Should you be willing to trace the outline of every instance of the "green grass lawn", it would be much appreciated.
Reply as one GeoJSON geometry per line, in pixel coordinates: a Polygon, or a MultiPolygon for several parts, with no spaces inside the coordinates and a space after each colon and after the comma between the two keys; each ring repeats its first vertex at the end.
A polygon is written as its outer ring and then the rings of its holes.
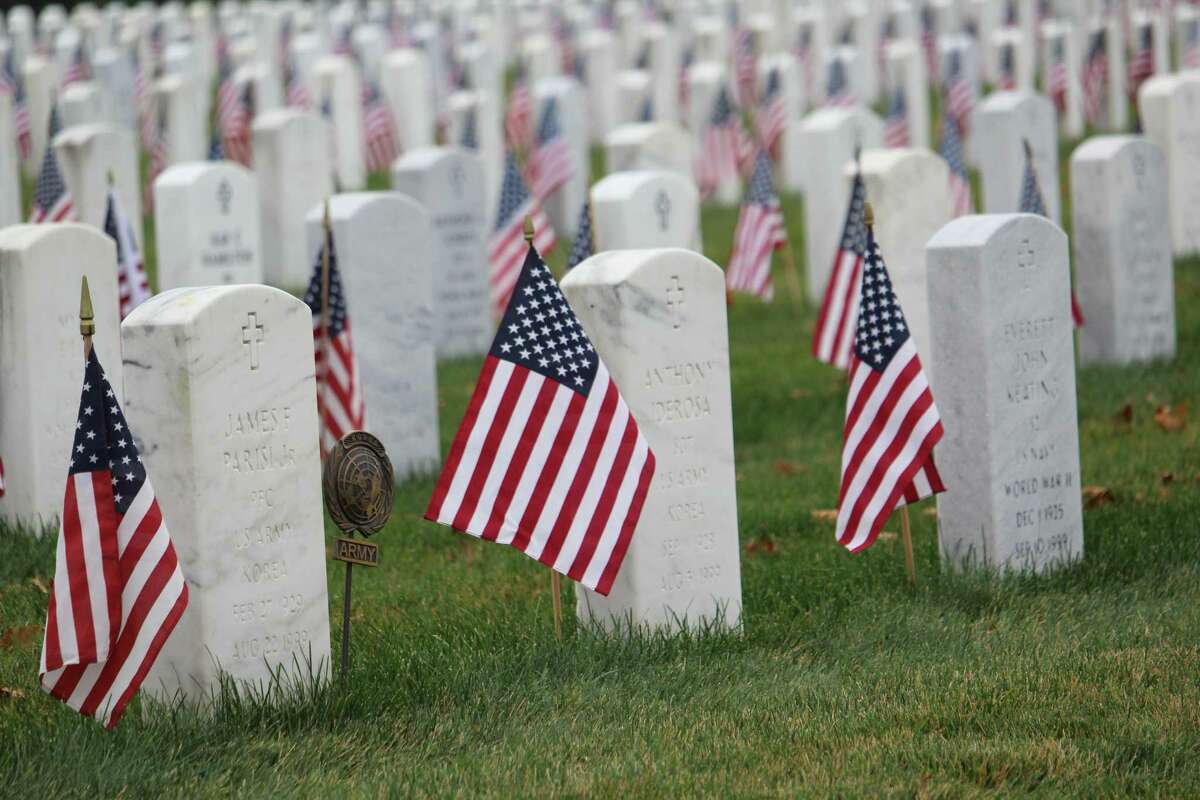
{"type": "MultiPolygon", "coordinates": [[[[729,311],[745,629],[738,634],[605,640],[573,625],[571,588],[563,588],[568,615],[564,641],[554,640],[548,572],[512,549],[483,543],[420,520],[433,480],[410,484],[398,491],[392,523],[380,536],[382,567],[356,573],[352,677],[348,689],[325,687],[278,708],[243,699],[210,713],[140,714],[135,706],[112,735],[40,693],[35,680],[55,542],[0,530],[0,794],[31,797],[206,796],[576,795],[613,796],[841,795],[964,796],[1018,792],[1087,797],[1122,794],[1197,796],[1200,786],[1200,423],[1165,432],[1152,418],[1157,405],[1200,401],[1200,259],[1176,265],[1180,355],[1171,364],[1078,373],[1083,483],[1110,489],[1114,502],[1085,510],[1086,555],[1082,563],[1047,579],[942,574],[928,501],[913,516],[919,586],[907,585],[899,542],[887,535],[867,553],[851,556],[834,543],[832,526],[811,512],[835,507],[845,386],[841,374],[813,362],[808,352],[815,311],[796,302],[777,262],[780,301],[769,307],[740,297],[729,311]],[[1132,421],[1117,417],[1128,403],[1132,421]]],[[[476,377],[477,359],[439,366],[441,435],[448,447],[476,377]]],[[[726,261],[736,210],[704,210],[705,251],[720,263],[726,261]]],[[[329,563],[329,590],[336,653],[343,569],[329,563]]],[[[802,253],[799,201],[784,198],[793,245],[802,253]]]]}

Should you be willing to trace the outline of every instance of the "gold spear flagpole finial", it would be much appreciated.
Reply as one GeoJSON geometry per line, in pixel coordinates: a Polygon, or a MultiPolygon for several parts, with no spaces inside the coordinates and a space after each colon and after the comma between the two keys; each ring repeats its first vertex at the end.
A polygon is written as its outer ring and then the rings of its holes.
{"type": "Polygon", "coordinates": [[[89,288],[87,276],[83,275],[81,283],[80,316],[80,330],[81,336],[89,337],[95,334],[94,312],[89,288]]]}
{"type": "Polygon", "coordinates": [[[523,231],[525,241],[532,246],[535,234],[534,224],[531,216],[527,215],[524,220],[523,231]]]}
{"type": "Polygon", "coordinates": [[[870,228],[874,226],[874,214],[872,205],[869,201],[865,201],[864,206],[864,218],[866,226],[870,228]]]}

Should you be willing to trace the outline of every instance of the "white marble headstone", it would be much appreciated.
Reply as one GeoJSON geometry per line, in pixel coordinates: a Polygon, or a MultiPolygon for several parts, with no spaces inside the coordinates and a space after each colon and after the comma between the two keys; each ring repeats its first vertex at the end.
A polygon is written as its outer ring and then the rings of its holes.
{"type": "Polygon", "coordinates": [[[21,194],[21,174],[18,161],[14,115],[11,95],[2,95],[0,99],[0,228],[19,223],[22,217],[21,194]]]}
{"type": "Polygon", "coordinates": [[[303,231],[304,217],[310,209],[330,195],[332,188],[327,126],[316,114],[292,109],[277,109],[257,116],[253,123],[254,169],[258,182],[262,236],[262,261],[265,280],[278,286],[301,289],[307,285],[312,269],[303,231]]]}
{"type": "Polygon", "coordinates": [[[66,183],[71,193],[77,220],[103,229],[107,209],[109,184],[108,176],[111,171],[114,186],[132,226],[138,243],[144,249],[141,194],[136,147],[133,132],[105,123],[96,123],[63,129],[54,140],[54,147],[66,183]]]}
{"type": "Polygon", "coordinates": [[[860,108],[829,108],[816,111],[803,119],[798,147],[807,167],[804,183],[807,201],[804,205],[805,248],[807,264],[805,272],[807,293],[810,300],[819,304],[822,300],[841,238],[850,196],[843,172],[845,165],[852,162],[856,148],[873,148],[882,145],[882,121],[870,111],[860,108]]]}
{"type": "MultiPolygon", "coordinates": [[[[363,386],[367,430],[377,435],[387,450],[398,480],[431,472],[439,465],[439,447],[432,266],[432,242],[430,216],[414,199],[395,192],[367,192],[334,195],[329,205],[339,271],[353,331],[354,349],[363,386]]],[[[305,219],[310,262],[315,264],[322,240],[323,204],[312,208],[305,219]]]]}
{"type": "Polygon", "coordinates": [[[321,97],[329,97],[332,110],[335,143],[333,149],[335,170],[342,190],[355,190],[365,188],[367,175],[364,157],[364,140],[362,90],[360,79],[350,58],[346,56],[335,55],[321,58],[315,66],[315,78],[318,88],[318,99],[315,104],[319,107],[321,97]]]}
{"type": "Polygon", "coordinates": [[[647,169],[673,171],[690,179],[693,174],[693,145],[690,137],[678,124],[667,122],[652,122],[621,125],[613,129],[605,139],[606,169],[608,173],[647,169]]]}
{"type": "Polygon", "coordinates": [[[308,307],[297,298],[265,285],[177,288],[153,297],[134,310],[122,325],[127,399],[124,405],[188,585],[189,605],[143,684],[143,690],[161,699],[207,700],[217,690],[220,673],[263,690],[278,669],[289,679],[305,682],[311,674],[327,676],[331,660],[311,318],[308,307]]]}
{"type": "Polygon", "coordinates": [[[1078,333],[1081,363],[1124,363],[1174,357],[1176,345],[1173,272],[1169,232],[1167,163],[1160,148],[1143,137],[1110,136],[1092,138],[1076,149],[1071,158],[1073,249],[1077,294],[1085,323],[1078,333]]]}
{"type": "Polygon", "coordinates": [[[947,491],[938,495],[939,539],[942,561],[954,569],[981,567],[1001,571],[1044,571],[1082,557],[1083,547],[1079,449],[1067,237],[1059,227],[1044,217],[1026,214],[960,216],[939,231],[929,242],[928,257],[932,360],[936,377],[935,397],[946,433],[934,455],[947,491]]]}
{"type": "Polygon", "coordinates": [[[0,501],[0,519],[24,521],[38,528],[61,515],[68,458],[76,422],[84,364],[79,327],[80,282],[87,275],[95,313],[96,333],[92,343],[117,392],[122,386],[115,243],[93,226],[70,223],[49,225],[14,225],[0,230],[0,459],[4,459],[6,490],[0,501]]]}
{"type": "Polygon", "coordinates": [[[432,240],[433,320],[436,353],[439,358],[481,355],[489,350],[495,331],[492,321],[487,254],[488,211],[484,205],[483,169],[479,157],[465,150],[437,147],[409,151],[393,164],[392,188],[417,200],[428,211],[432,240]]]}
{"type": "Polygon", "coordinates": [[[1170,228],[1174,254],[1178,256],[1200,251],[1200,72],[1190,71],[1172,75],[1157,76],[1144,83],[1139,94],[1142,119],[1147,137],[1164,152],[1168,165],[1167,180],[1170,204],[1170,228]]]}
{"type": "Polygon", "coordinates": [[[234,162],[193,162],[169,167],[155,181],[155,215],[159,290],[165,290],[183,286],[201,286],[223,284],[262,283],[263,271],[259,216],[260,211],[257,184],[254,174],[234,162]]]}
{"type": "Polygon", "coordinates": [[[655,475],[624,563],[607,598],[577,586],[577,612],[581,620],[610,629],[629,624],[667,630],[713,623],[736,627],[741,621],[741,592],[724,273],[713,262],[695,252],[681,249],[603,251],[574,268],[563,281],[562,288],[630,408],[656,459],[655,475]]]}
{"type": "Polygon", "coordinates": [[[381,90],[387,99],[401,150],[406,151],[433,145],[434,125],[433,91],[428,56],[416,49],[402,48],[388,53],[384,56],[381,69],[381,90]]]}
{"type": "Polygon", "coordinates": [[[597,182],[592,188],[590,194],[594,224],[593,237],[597,250],[634,249],[677,247],[701,251],[699,193],[692,181],[676,173],[663,171],[643,170],[614,173],[597,182]]]}
{"type": "Polygon", "coordinates": [[[983,207],[987,213],[1009,213],[1018,211],[1025,163],[1024,141],[1028,141],[1033,153],[1033,161],[1048,216],[1057,223],[1061,216],[1061,202],[1058,175],[1057,122],[1054,106],[1046,97],[1026,92],[997,92],[988,96],[975,112],[972,135],[981,175],[983,194],[983,207]]]}

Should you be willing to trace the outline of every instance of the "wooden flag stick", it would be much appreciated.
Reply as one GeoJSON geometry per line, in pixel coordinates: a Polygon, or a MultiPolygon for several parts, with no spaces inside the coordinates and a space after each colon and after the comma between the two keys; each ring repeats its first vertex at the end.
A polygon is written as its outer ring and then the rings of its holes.
{"type": "Polygon", "coordinates": [[[92,339],[95,332],[94,313],[87,276],[83,275],[81,282],[80,319],[80,331],[83,342],[83,346],[85,361],[90,357],[92,350],[92,339]]]}
{"type": "Polygon", "coordinates": [[[563,636],[562,630],[563,626],[563,616],[561,598],[561,591],[560,576],[558,572],[552,569],[551,572],[551,587],[553,610],[554,623],[556,639],[561,643],[563,636]]]}
{"type": "Polygon", "coordinates": [[[908,505],[901,506],[901,521],[902,537],[904,549],[906,570],[909,583],[914,586],[916,585],[915,564],[910,525],[910,521],[908,505]]]}

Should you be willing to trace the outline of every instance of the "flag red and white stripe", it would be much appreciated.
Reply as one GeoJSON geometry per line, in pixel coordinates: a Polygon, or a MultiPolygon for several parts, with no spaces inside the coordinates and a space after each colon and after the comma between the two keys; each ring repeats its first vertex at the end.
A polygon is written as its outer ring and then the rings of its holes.
{"type": "Polygon", "coordinates": [[[813,354],[819,361],[844,369],[848,367],[857,321],[862,268],[866,250],[865,191],[860,175],[856,175],[852,190],[842,235],[818,316],[812,347],[813,354]]]}
{"type": "Polygon", "coordinates": [[[365,142],[366,164],[368,171],[375,172],[388,170],[399,154],[392,116],[377,87],[370,85],[365,93],[365,100],[363,121],[365,142]]]}
{"type": "Polygon", "coordinates": [[[855,345],[851,351],[836,540],[854,553],[870,546],[895,508],[945,490],[933,460],[933,449],[945,432],[918,354],[873,238],[868,232],[868,251],[863,273],[863,283],[855,345]]]}
{"type": "Polygon", "coordinates": [[[187,606],[188,590],[158,503],[114,394],[93,352],[87,363],[58,539],[55,575],[49,602],[39,674],[42,688],[83,715],[94,717],[110,729],[116,726],[187,606]]]}
{"type": "Polygon", "coordinates": [[[125,213],[115,189],[110,188],[108,194],[108,204],[104,229],[106,234],[115,240],[117,248],[118,290],[120,306],[120,314],[122,321],[136,307],[152,296],[144,266],[132,226],[128,217],[125,213]]]}
{"type": "Polygon", "coordinates": [[[528,248],[516,287],[424,517],[482,539],[508,545],[600,594],[608,595],[634,533],[654,471],[655,458],[605,365],[601,362],[550,273],[533,248],[528,248]],[[556,328],[543,336],[531,317],[552,313],[556,328]]]}
{"type": "Polygon", "coordinates": [[[489,241],[490,287],[493,306],[497,314],[501,314],[507,306],[520,272],[528,248],[524,240],[523,229],[525,217],[530,217],[534,227],[534,246],[542,253],[548,253],[556,244],[556,235],[537,198],[528,191],[517,167],[515,156],[510,152],[506,158],[497,222],[489,241]]]}
{"type": "Polygon", "coordinates": [[[771,275],[772,253],[786,243],[786,232],[778,198],[772,187],[769,156],[761,149],[756,159],[756,165],[742,206],[734,233],[733,248],[726,274],[729,290],[753,294],[769,302],[774,295],[771,275]]]}

